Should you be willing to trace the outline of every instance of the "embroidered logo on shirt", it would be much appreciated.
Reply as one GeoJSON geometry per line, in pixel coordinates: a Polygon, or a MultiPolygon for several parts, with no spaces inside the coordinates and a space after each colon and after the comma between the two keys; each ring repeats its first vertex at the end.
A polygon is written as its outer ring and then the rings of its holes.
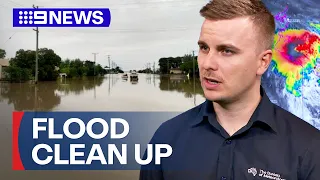
{"type": "Polygon", "coordinates": [[[248,171],[249,175],[250,173],[254,175],[252,176],[256,176],[257,172],[256,168],[252,167],[253,168],[249,168],[248,171]]]}
{"type": "MultiPolygon", "coordinates": [[[[276,173],[271,173],[273,172],[262,170],[264,169],[259,169],[259,173],[258,176],[261,177],[266,178],[272,180],[287,180],[282,178],[281,179],[281,175],[276,173]]],[[[254,175],[252,176],[256,176],[258,172],[256,168],[252,167],[248,169],[248,173],[254,175]]]]}

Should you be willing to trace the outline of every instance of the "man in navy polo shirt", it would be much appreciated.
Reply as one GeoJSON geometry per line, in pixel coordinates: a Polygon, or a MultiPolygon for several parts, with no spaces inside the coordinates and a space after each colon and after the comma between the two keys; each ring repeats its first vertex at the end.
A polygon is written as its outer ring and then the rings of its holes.
{"type": "Polygon", "coordinates": [[[248,179],[275,180],[320,180],[320,132],[314,127],[278,106],[272,104],[261,85],[261,78],[268,68],[272,59],[272,47],[274,40],[275,25],[274,18],[261,1],[257,0],[215,0],[210,2],[201,9],[200,14],[204,19],[198,43],[199,47],[198,61],[201,83],[206,99],[204,103],[162,124],[152,138],[150,144],[170,144],[173,150],[172,155],[162,160],[160,165],[152,163],[141,167],[140,180],[244,180],[248,179]]]}

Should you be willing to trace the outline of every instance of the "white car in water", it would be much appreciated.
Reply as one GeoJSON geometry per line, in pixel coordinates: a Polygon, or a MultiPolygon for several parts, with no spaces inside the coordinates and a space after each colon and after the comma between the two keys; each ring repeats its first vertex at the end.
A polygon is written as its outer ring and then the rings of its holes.
{"type": "Polygon", "coordinates": [[[136,80],[137,82],[138,78],[138,75],[136,71],[132,71],[130,75],[130,81],[135,81],[136,80]]]}

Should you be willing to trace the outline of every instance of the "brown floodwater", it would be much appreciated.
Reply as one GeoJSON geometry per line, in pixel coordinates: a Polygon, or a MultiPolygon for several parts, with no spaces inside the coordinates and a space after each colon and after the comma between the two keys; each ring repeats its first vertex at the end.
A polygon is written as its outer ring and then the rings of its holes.
{"type": "Polygon", "coordinates": [[[55,82],[41,82],[36,85],[28,83],[12,83],[0,82],[0,140],[1,144],[0,163],[0,179],[7,180],[70,180],[74,179],[79,180],[106,180],[110,179],[121,180],[137,180],[139,176],[139,171],[13,171],[11,159],[12,153],[12,112],[15,111],[168,111],[183,112],[200,104],[205,101],[199,80],[179,75],[164,76],[148,74],[139,74],[139,81],[130,81],[130,79],[122,79],[121,74],[114,74],[99,78],[67,79],[61,79],[55,82]]]}

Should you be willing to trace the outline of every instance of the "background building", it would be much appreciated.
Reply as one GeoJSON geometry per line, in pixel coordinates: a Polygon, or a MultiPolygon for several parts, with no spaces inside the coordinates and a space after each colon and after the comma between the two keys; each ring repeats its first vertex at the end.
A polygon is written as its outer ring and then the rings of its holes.
{"type": "Polygon", "coordinates": [[[4,69],[9,66],[9,60],[7,59],[0,59],[0,80],[4,78],[4,69]]]}

